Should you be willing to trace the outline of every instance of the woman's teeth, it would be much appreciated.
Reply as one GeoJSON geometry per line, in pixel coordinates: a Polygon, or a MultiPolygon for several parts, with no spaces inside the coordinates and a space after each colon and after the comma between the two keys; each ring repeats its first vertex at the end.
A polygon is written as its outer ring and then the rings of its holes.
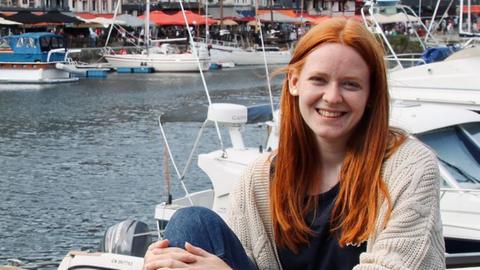
{"type": "Polygon", "coordinates": [[[327,117],[334,118],[342,116],[343,113],[341,112],[328,111],[319,109],[317,109],[317,112],[322,116],[327,117]]]}

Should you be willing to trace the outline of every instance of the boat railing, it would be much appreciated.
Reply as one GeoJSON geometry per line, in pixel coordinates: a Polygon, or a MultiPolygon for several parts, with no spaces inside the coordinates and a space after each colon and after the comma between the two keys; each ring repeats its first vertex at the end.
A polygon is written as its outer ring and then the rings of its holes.
{"type": "Polygon", "coordinates": [[[444,195],[450,193],[466,193],[480,196],[480,189],[472,189],[454,188],[441,188],[440,191],[440,198],[443,198],[444,195]]]}
{"type": "Polygon", "coordinates": [[[73,61],[73,60],[69,55],[72,53],[81,53],[81,49],[67,49],[65,53],[64,60],[64,62],[70,63],[74,63],[77,61],[73,61]]]}
{"type": "Polygon", "coordinates": [[[208,44],[224,46],[236,48],[241,48],[241,47],[237,42],[233,42],[220,40],[208,39],[208,41],[207,40],[207,39],[201,37],[197,37],[193,40],[195,40],[195,42],[199,42],[207,44],[207,41],[208,43],[208,44]]]}
{"type": "MultiPolygon", "coordinates": [[[[476,189],[449,188],[440,188],[440,203],[446,194],[469,194],[475,196],[480,196],[480,190],[476,189]]],[[[478,216],[480,212],[474,209],[453,209],[447,208],[440,211],[443,213],[462,214],[478,216]]],[[[451,224],[444,221],[442,226],[452,228],[463,229],[471,231],[478,231],[480,227],[476,226],[467,225],[463,225],[456,223],[451,224]]]]}
{"type": "Polygon", "coordinates": [[[446,264],[446,269],[457,268],[478,267],[480,264],[480,252],[472,252],[470,253],[462,253],[448,254],[450,253],[445,254],[446,264]]]}
{"type": "MultiPolygon", "coordinates": [[[[385,7],[380,6],[374,1],[367,1],[364,6],[360,9],[362,18],[366,27],[373,33],[380,36],[388,51],[389,56],[387,58],[388,61],[392,61],[396,62],[397,66],[401,68],[405,68],[404,63],[407,62],[418,61],[422,62],[421,58],[414,59],[404,58],[405,54],[398,54],[394,49],[387,36],[383,30],[382,25],[379,21],[375,15],[380,13],[380,9],[385,7]]],[[[413,17],[418,18],[416,14],[410,7],[403,5],[399,4],[395,4],[392,8],[401,11],[404,15],[405,13],[407,20],[403,23],[412,25],[416,24],[425,30],[426,36],[430,37],[431,40],[436,42],[436,40],[433,36],[428,30],[421,20],[411,20],[409,14],[413,14],[413,17]]],[[[425,51],[427,47],[424,42],[420,37],[417,31],[412,31],[421,46],[425,51]]]]}
{"type": "Polygon", "coordinates": [[[385,57],[386,62],[389,64],[393,63],[394,64],[399,62],[403,63],[402,64],[401,68],[408,67],[415,65],[419,65],[426,64],[426,63],[425,59],[421,58],[422,54],[418,53],[407,53],[403,54],[396,54],[396,57],[392,55],[389,55],[385,57]]]}
{"type": "MultiPolygon", "coordinates": [[[[65,54],[67,53],[67,49],[63,48],[59,48],[57,49],[53,49],[49,51],[48,50],[47,58],[46,62],[50,62],[50,59],[53,54],[58,53],[65,53],[65,54]]],[[[66,55],[65,56],[66,58],[66,55]]]]}

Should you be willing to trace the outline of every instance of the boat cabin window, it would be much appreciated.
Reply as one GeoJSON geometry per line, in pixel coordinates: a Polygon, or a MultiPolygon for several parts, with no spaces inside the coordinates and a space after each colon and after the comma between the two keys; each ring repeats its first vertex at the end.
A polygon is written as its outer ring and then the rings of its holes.
{"type": "MultiPolygon", "coordinates": [[[[277,47],[265,47],[265,51],[268,52],[277,52],[281,50],[277,47]]],[[[258,47],[254,50],[259,51],[263,51],[262,47],[258,47]]]]}
{"type": "Polygon", "coordinates": [[[35,40],[34,38],[28,37],[21,37],[20,39],[19,37],[16,43],[16,47],[19,48],[34,48],[36,47],[35,40]]]}
{"type": "Polygon", "coordinates": [[[471,188],[480,183],[480,123],[470,123],[464,125],[449,127],[418,135],[417,137],[432,148],[437,154],[438,159],[463,188],[471,188]]]}
{"type": "Polygon", "coordinates": [[[10,51],[11,49],[11,47],[10,47],[8,39],[4,38],[0,38],[0,51],[10,51]]]}
{"type": "Polygon", "coordinates": [[[47,37],[42,37],[40,38],[40,42],[41,50],[44,51],[49,51],[53,49],[65,48],[64,47],[64,43],[62,38],[53,36],[49,36],[47,37]]]}

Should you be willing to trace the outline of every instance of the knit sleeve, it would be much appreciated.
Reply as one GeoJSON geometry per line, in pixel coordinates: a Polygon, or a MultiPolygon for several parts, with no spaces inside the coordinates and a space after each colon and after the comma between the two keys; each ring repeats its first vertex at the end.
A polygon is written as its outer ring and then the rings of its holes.
{"type": "Polygon", "coordinates": [[[419,142],[409,140],[389,160],[384,167],[384,179],[387,184],[392,201],[392,213],[387,223],[383,227],[383,218],[387,209],[385,201],[380,208],[380,217],[377,221],[375,233],[369,237],[367,251],[360,255],[360,263],[353,270],[380,270],[435,269],[445,269],[444,244],[439,206],[439,195],[440,179],[437,160],[434,154],[419,142]]]}
{"type": "Polygon", "coordinates": [[[247,189],[252,181],[253,173],[253,165],[250,165],[244,172],[241,177],[240,182],[235,185],[232,190],[229,196],[230,201],[230,205],[228,209],[227,216],[227,223],[239,239],[243,246],[247,255],[254,261],[253,256],[252,242],[252,238],[249,232],[248,226],[248,222],[246,214],[246,203],[248,199],[248,195],[250,191],[247,189]]]}

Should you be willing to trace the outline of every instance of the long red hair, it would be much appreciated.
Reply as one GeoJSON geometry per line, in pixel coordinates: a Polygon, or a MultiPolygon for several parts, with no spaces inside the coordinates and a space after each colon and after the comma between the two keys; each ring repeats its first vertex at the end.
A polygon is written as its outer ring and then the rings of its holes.
{"type": "MultiPolygon", "coordinates": [[[[405,137],[402,132],[389,129],[389,99],[383,49],[376,39],[360,22],[341,18],[332,18],[314,27],[299,40],[288,66],[281,71],[288,73],[294,71],[299,72],[303,66],[306,57],[322,43],[339,43],[355,49],[366,62],[370,72],[370,93],[365,112],[348,142],[346,155],[340,173],[340,186],[333,210],[331,222],[332,230],[339,238],[340,245],[362,243],[373,232],[377,215],[379,211],[379,203],[382,198],[387,200],[389,208],[387,218],[391,211],[391,204],[389,194],[381,175],[382,162],[403,142],[405,137]]],[[[280,106],[280,137],[275,163],[275,170],[270,192],[272,216],[276,243],[282,247],[287,247],[293,251],[297,251],[299,245],[306,243],[313,233],[304,220],[305,215],[316,206],[308,199],[308,188],[318,169],[318,149],[313,133],[303,120],[299,110],[298,98],[289,94],[288,76],[286,76],[283,83],[280,106]]]]}

